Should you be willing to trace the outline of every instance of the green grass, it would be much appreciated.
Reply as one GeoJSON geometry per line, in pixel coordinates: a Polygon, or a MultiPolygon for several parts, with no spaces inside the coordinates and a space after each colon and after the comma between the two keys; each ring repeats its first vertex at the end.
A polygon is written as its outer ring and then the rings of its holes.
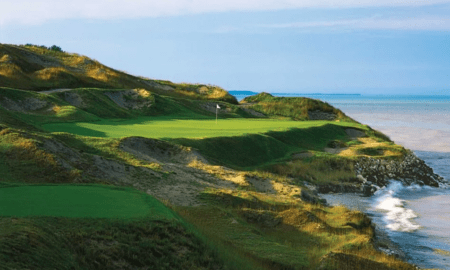
{"type": "MultiPolygon", "coordinates": [[[[229,249],[233,250],[248,260],[256,262],[254,269],[310,269],[307,254],[308,246],[298,246],[294,247],[289,243],[278,241],[279,239],[266,235],[267,232],[262,229],[255,224],[250,224],[232,210],[215,207],[180,208],[181,215],[188,221],[192,223],[205,235],[214,243],[225,243],[229,249]]],[[[310,241],[314,241],[315,237],[310,236],[310,241]]]]}
{"type": "Polygon", "coordinates": [[[316,121],[301,122],[287,121],[293,123],[299,123],[299,128],[294,128],[282,131],[270,131],[263,134],[248,134],[244,136],[224,137],[219,137],[200,139],[191,139],[187,138],[173,139],[172,141],[179,144],[196,148],[211,161],[238,169],[253,170],[259,167],[290,160],[293,153],[308,150],[322,151],[329,141],[335,139],[349,139],[342,127],[353,126],[357,124],[345,122],[338,122],[316,121]]]}
{"type": "Polygon", "coordinates": [[[217,137],[238,136],[246,134],[264,133],[270,131],[282,131],[294,128],[308,128],[321,126],[332,123],[336,125],[354,127],[355,123],[323,121],[299,121],[264,119],[219,119],[216,125],[215,119],[192,120],[186,119],[178,119],[166,116],[160,116],[156,117],[141,117],[133,119],[123,120],[112,120],[106,119],[96,122],[51,123],[42,125],[42,128],[50,132],[66,132],[74,134],[86,136],[118,138],[132,136],[138,136],[154,138],[200,138],[217,137]]]}
{"type": "Polygon", "coordinates": [[[345,127],[356,127],[365,128],[358,123],[326,121],[302,121],[263,119],[252,119],[238,118],[220,119],[216,125],[215,119],[175,119],[170,116],[158,116],[156,117],[143,117],[125,120],[104,120],[97,122],[50,123],[41,126],[46,130],[52,132],[65,132],[85,136],[111,138],[118,138],[132,136],[138,136],[152,138],[165,139],[178,144],[195,148],[212,162],[236,168],[249,170],[290,159],[291,154],[305,150],[315,150],[322,151],[329,141],[335,139],[348,140],[347,136],[344,130],[345,127]]]}
{"type": "Polygon", "coordinates": [[[332,183],[337,184],[341,183],[342,184],[350,180],[355,178],[355,173],[353,167],[353,163],[351,159],[329,155],[320,156],[316,156],[302,160],[297,160],[268,166],[264,169],[268,171],[279,175],[295,177],[299,182],[304,181],[308,181],[318,185],[332,183]]]}
{"type": "Polygon", "coordinates": [[[247,97],[241,102],[248,103],[250,108],[269,116],[277,116],[288,117],[297,120],[308,120],[309,118],[308,112],[318,110],[320,111],[334,114],[336,118],[344,121],[355,122],[354,120],[346,116],[343,112],[327,103],[319,100],[301,97],[275,97],[270,94],[264,92],[259,94],[247,97]]]}
{"type": "Polygon", "coordinates": [[[0,269],[43,269],[47,270],[60,269],[75,270],[98,269],[156,269],[160,270],[175,269],[190,269],[194,270],[207,269],[244,269],[241,264],[236,267],[227,267],[227,262],[222,259],[213,247],[209,246],[200,238],[198,234],[189,230],[181,222],[162,220],[155,220],[146,218],[132,219],[100,219],[43,217],[23,218],[16,218],[0,217],[0,269]]]}
{"type": "Polygon", "coordinates": [[[0,59],[4,56],[13,59],[0,65],[0,85],[8,87],[38,91],[50,89],[92,87],[110,89],[127,89],[142,88],[166,95],[177,97],[193,99],[225,101],[233,104],[237,104],[236,98],[221,88],[217,86],[198,84],[179,84],[168,81],[157,81],[146,78],[138,77],[107,67],[96,61],[87,57],[75,54],[51,50],[37,46],[18,46],[14,45],[0,44],[0,59]],[[43,65],[39,64],[35,59],[39,59],[47,64],[43,65]],[[169,87],[170,91],[161,89],[161,86],[169,87]]]}
{"type": "MultiPolygon", "coordinates": [[[[0,49],[19,60],[5,68],[18,71],[11,77],[0,76],[0,84],[17,88],[39,90],[53,88],[101,87],[106,89],[77,89],[72,91],[82,97],[83,105],[76,108],[65,101],[66,93],[43,94],[0,87],[0,99],[5,97],[22,104],[31,98],[45,100],[48,105],[38,110],[10,111],[0,107],[0,269],[98,269],[314,269],[321,264],[321,257],[331,251],[343,251],[384,261],[384,255],[377,254],[368,243],[372,238],[372,227],[355,230],[346,225],[347,220],[361,225],[365,216],[352,214],[342,208],[328,208],[318,205],[311,205],[286,196],[260,193],[242,188],[204,191],[198,198],[207,204],[200,207],[173,206],[176,213],[151,196],[128,188],[99,185],[82,185],[78,183],[105,183],[91,174],[91,155],[98,155],[130,166],[150,168],[165,173],[164,164],[149,163],[121,150],[122,137],[137,136],[163,139],[172,143],[195,148],[212,163],[244,170],[265,179],[274,177],[269,172],[277,173],[281,183],[286,183],[290,177],[320,183],[329,181],[339,182],[353,176],[351,160],[338,158],[323,152],[325,147],[332,145],[346,146],[358,144],[347,136],[345,127],[359,128],[378,141],[390,141],[385,135],[357,123],[327,103],[303,98],[277,98],[262,94],[248,99],[248,106],[272,119],[247,119],[253,117],[237,106],[234,98],[217,86],[177,84],[165,81],[153,81],[124,74],[81,56],[50,52],[65,68],[45,69],[37,64],[29,64],[27,55],[34,51],[48,61],[47,52],[38,49],[6,46],[0,44],[0,49]],[[153,92],[147,99],[152,104],[141,109],[120,108],[104,92],[143,87],[153,92]],[[335,114],[338,121],[293,121],[287,119],[308,120],[310,111],[317,110],[335,114]],[[309,150],[315,156],[291,162],[292,154],[309,150]],[[94,73],[76,76],[69,72],[73,67],[94,73]],[[223,109],[216,125],[214,109],[216,101],[223,109]],[[149,86],[147,82],[170,86],[172,91],[149,86]],[[62,166],[63,155],[74,158],[67,167],[62,166]],[[56,152],[52,151],[50,141],[62,143],[56,152]],[[265,226],[275,218],[282,220],[275,227],[265,226]]],[[[130,185],[147,190],[140,182],[150,175],[136,173],[130,185]]],[[[178,148],[167,143],[166,148],[178,148]]]]}
{"type": "MultiPolygon", "coordinates": [[[[351,220],[348,216],[349,212],[343,208],[329,208],[319,205],[299,204],[293,200],[285,200],[280,197],[276,198],[251,192],[239,191],[228,193],[223,193],[218,190],[210,190],[201,195],[203,199],[214,206],[190,208],[181,208],[177,211],[189,222],[195,224],[200,231],[213,241],[226,243],[241,254],[250,258],[257,258],[263,267],[270,269],[317,269],[321,257],[331,251],[340,249],[344,243],[356,241],[360,237],[368,240],[371,234],[371,228],[367,227],[364,231],[356,231],[344,225],[346,219],[351,220]],[[279,219],[278,225],[266,225],[273,219],[279,219]]],[[[363,216],[361,215],[353,221],[358,223],[363,216]]]]}
{"type": "Polygon", "coordinates": [[[0,216],[13,216],[17,217],[40,216],[70,217],[85,218],[129,218],[146,217],[150,216],[159,218],[163,217],[171,219],[174,217],[171,211],[166,208],[163,204],[149,195],[129,189],[98,186],[70,185],[27,185],[25,186],[7,186],[0,189],[0,216]]]}
{"type": "Polygon", "coordinates": [[[174,212],[149,195],[126,188],[86,185],[25,185],[0,183],[0,269],[39,269],[194,269],[257,269],[246,258],[222,245],[217,245],[207,239],[193,226],[185,221],[174,212]]]}

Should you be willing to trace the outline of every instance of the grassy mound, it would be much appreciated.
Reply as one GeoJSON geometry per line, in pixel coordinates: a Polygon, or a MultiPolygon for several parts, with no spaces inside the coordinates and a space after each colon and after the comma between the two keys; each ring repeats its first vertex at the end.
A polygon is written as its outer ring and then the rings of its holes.
{"type": "MultiPolygon", "coordinates": [[[[103,119],[134,119],[144,116],[167,116],[166,120],[175,118],[188,119],[212,119],[215,115],[215,107],[217,103],[206,101],[182,99],[158,95],[144,89],[119,90],[115,89],[76,89],[65,92],[58,92],[47,95],[37,92],[12,89],[0,87],[0,123],[5,123],[14,127],[19,127],[23,126],[28,129],[32,126],[48,123],[89,122],[99,121],[103,119]],[[214,106],[213,112],[208,108],[214,106]]],[[[220,118],[232,118],[241,117],[246,114],[236,106],[228,103],[219,102],[224,109],[220,113],[220,118]]]]}
{"type": "Polygon", "coordinates": [[[225,251],[225,254],[219,254],[217,247],[204,238],[199,232],[162,203],[149,195],[127,188],[85,185],[24,185],[4,184],[0,189],[0,269],[149,269],[251,269],[248,262],[237,260],[229,261],[228,256],[237,256],[231,251],[225,251]]]}
{"type": "Polygon", "coordinates": [[[288,117],[295,120],[314,120],[318,119],[323,120],[338,120],[355,122],[351,118],[347,117],[343,112],[322,101],[308,98],[298,97],[275,97],[270,94],[264,92],[259,94],[247,97],[241,101],[241,104],[258,112],[271,116],[277,116],[288,117]]]}
{"type": "Polygon", "coordinates": [[[414,267],[375,250],[370,244],[374,231],[370,219],[360,212],[351,211],[343,207],[328,207],[321,205],[304,204],[295,199],[282,197],[272,197],[257,192],[241,191],[208,190],[203,195],[203,199],[210,205],[205,207],[189,208],[178,208],[178,212],[188,221],[194,224],[213,242],[225,242],[249,260],[257,260],[257,269],[358,269],[359,262],[369,269],[414,269],[414,267]],[[334,253],[344,254],[344,256],[335,257],[331,260],[327,256],[334,253]],[[351,263],[347,262],[347,258],[352,258],[351,263]],[[339,268],[339,266],[350,266],[346,268],[339,268]]]}
{"type": "MultiPolygon", "coordinates": [[[[307,150],[323,151],[329,141],[335,139],[349,140],[344,130],[346,126],[354,126],[354,123],[339,123],[339,125],[322,121],[309,121],[304,124],[297,125],[304,128],[294,128],[284,131],[270,131],[263,134],[249,134],[241,136],[227,137],[217,137],[201,139],[194,139],[182,138],[170,140],[177,143],[195,148],[212,161],[235,168],[248,169],[282,161],[290,160],[292,154],[307,150]]],[[[280,123],[280,120],[275,123],[280,123]]]]}
{"type": "Polygon", "coordinates": [[[63,52],[62,50],[55,50],[41,46],[36,46],[30,44],[23,46],[0,44],[0,86],[5,87],[11,87],[19,89],[38,91],[51,89],[68,88],[95,88],[118,89],[129,89],[142,88],[153,92],[171,96],[205,100],[218,100],[227,102],[237,104],[237,100],[225,90],[217,86],[197,84],[177,84],[167,81],[159,81],[130,75],[121,71],[115,70],[85,56],[63,52]]]}
{"type": "Polygon", "coordinates": [[[0,217],[0,255],[1,269],[74,269],[78,270],[87,269],[108,269],[112,270],[129,269],[230,269],[214,249],[206,244],[196,233],[191,231],[179,222],[147,219],[133,219],[129,220],[56,218],[10,218],[0,217]]]}

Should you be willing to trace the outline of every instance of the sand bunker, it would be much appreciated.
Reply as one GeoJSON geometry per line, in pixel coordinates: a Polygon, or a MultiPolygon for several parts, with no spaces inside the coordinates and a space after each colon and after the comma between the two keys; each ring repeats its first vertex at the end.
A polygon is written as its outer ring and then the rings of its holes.
{"type": "Polygon", "coordinates": [[[143,89],[132,89],[130,90],[119,91],[111,92],[105,92],[106,97],[107,96],[119,106],[126,109],[137,110],[152,106],[153,100],[150,98],[152,94],[148,91],[143,89]]]}

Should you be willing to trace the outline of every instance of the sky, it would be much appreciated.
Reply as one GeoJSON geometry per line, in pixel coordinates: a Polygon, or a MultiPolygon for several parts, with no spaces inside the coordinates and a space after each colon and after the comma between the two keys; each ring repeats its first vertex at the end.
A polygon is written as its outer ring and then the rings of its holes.
{"type": "Polygon", "coordinates": [[[68,1],[46,0],[0,0],[0,43],[17,44],[58,45],[65,51],[85,55],[113,68],[135,75],[178,82],[197,83],[217,85],[229,90],[243,90],[276,92],[317,93],[408,94],[429,94],[450,95],[450,0],[303,0],[167,0],[163,1],[145,0],[76,0],[68,1]]]}

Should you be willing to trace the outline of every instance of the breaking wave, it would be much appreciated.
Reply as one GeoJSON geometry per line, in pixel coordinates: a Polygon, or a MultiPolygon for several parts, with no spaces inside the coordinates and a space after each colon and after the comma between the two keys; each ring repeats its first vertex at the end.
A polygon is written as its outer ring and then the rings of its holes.
{"type": "Polygon", "coordinates": [[[423,187],[417,186],[413,186],[406,188],[403,186],[401,182],[393,181],[386,187],[381,189],[375,193],[374,209],[384,212],[385,214],[383,219],[386,224],[387,228],[393,231],[411,232],[419,229],[421,227],[412,220],[418,216],[414,212],[414,211],[405,207],[406,204],[404,200],[397,198],[396,195],[400,192],[405,189],[420,189],[423,187]]]}

